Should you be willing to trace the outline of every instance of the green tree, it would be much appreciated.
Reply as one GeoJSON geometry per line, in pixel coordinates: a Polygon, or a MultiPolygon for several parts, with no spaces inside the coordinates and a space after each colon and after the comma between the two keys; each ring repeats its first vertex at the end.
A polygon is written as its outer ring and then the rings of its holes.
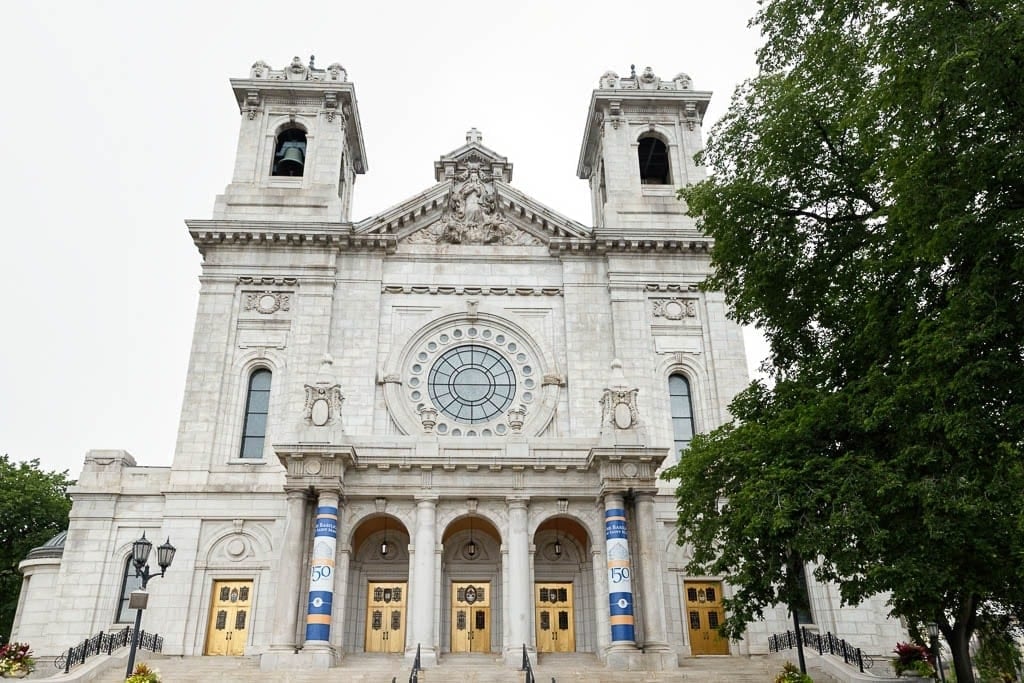
{"type": "Polygon", "coordinates": [[[67,472],[48,472],[41,470],[38,460],[14,463],[7,454],[0,456],[0,634],[10,635],[22,581],[18,566],[30,550],[41,545],[61,531],[67,529],[71,501],[67,494],[67,487],[73,483],[67,477],[67,472]]]}
{"type": "Polygon", "coordinates": [[[695,547],[694,566],[727,574],[737,587],[726,629],[735,636],[768,605],[793,600],[787,567],[794,556],[818,560],[817,576],[838,581],[847,603],[888,590],[893,613],[917,621],[937,621],[951,648],[959,682],[973,682],[968,643],[983,609],[1024,617],[1024,245],[1024,9],[1018,0],[829,0],[766,1],[753,20],[766,40],[758,55],[759,75],[738,87],[727,113],[712,131],[701,159],[713,172],[707,181],[680,192],[704,231],[715,239],[712,260],[717,272],[704,286],[724,291],[736,320],[760,327],[770,343],[771,388],[755,382],[732,403],[734,422],[696,440],[669,477],[678,479],[680,540],[695,547]]]}

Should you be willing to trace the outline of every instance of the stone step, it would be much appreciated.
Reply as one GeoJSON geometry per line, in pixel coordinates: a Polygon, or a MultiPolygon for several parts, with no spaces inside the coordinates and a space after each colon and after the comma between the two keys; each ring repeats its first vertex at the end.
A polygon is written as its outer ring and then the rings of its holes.
{"type": "MultiPolygon", "coordinates": [[[[215,681],[219,683],[365,683],[407,683],[411,666],[403,657],[394,655],[347,655],[340,667],[327,670],[286,670],[270,672],[259,671],[259,657],[172,657],[142,653],[137,659],[159,670],[166,683],[201,681],[215,681]]],[[[537,683],[636,683],[764,683],[772,681],[781,668],[782,660],[772,657],[701,657],[684,660],[680,668],[664,672],[616,671],[605,668],[596,655],[582,653],[570,655],[541,655],[532,659],[537,683]]],[[[418,683],[523,683],[525,674],[521,671],[507,667],[497,655],[441,655],[437,667],[420,671],[418,683]]],[[[123,683],[124,664],[123,660],[93,679],[94,683],[123,683]]],[[[810,672],[815,683],[830,683],[834,680],[812,666],[810,672]]]]}

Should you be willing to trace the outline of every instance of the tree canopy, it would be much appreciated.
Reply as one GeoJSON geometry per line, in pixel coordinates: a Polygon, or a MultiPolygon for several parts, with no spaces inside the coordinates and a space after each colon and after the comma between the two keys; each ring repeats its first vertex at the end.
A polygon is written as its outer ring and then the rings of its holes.
{"type": "Polygon", "coordinates": [[[73,483],[67,477],[67,472],[48,472],[41,470],[39,460],[15,463],[5,454],[0,457],[0,634],[9,636],[11,630],[22,581],[18,566],[30,550],[43,544],[61,531],[67,529],[71,501],[67,495],[67,487],[73,483]]]}
{"type": "Polygon", "coordinates": [[[798,601],[792,562],[817,561],[819,578],[837,580],[847,603],[888,590],[894,614],[918,621],[937,621],[952,649],[959,681],[973,682],[967,643],[983,610],[1024,616],[1024,277],[1024,33],[1024,6],[1012,0],[766,1],[753,20],[766,40],[758,55],[759,75],[739,86],[726,115],[713,129],[700,159],[712,172],[707,181],[680,191],[691,213],[713,241],[714,274],[704,287],[723,290],[736,320],[762,329],[772,349],[766,367],[773,385],[755,382],[732,402],[733,422],[697,439],[668,477],[678,479],[680,540],[695,547],[694,566],[726,575],[736,588],[726,628],[734,637],[768,605],[798,601]]]}

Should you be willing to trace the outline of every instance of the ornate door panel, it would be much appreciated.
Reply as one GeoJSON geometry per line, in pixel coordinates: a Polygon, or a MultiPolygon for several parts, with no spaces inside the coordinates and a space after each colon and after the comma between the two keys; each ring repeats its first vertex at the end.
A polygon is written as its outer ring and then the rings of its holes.
{"type": "Polygon", "coordinates": [[[685,599],[686,619],[690,637],[691,651],[692,655],[729,655],[728,641],[719,634],[718,628],[724,619],[724,610],[722,604],[721,582],[685,582],[685,599]]]}
{"type": "Polygon", "coordinates": [[[573,609],[573,585],[569,583],[552,583],[547,582],[535,584],[537,652],[575,652],[573,609]]]}
{"type": "Polygon", "coordinates": [[[491,594],[489,581],[476,583],[452,583],[451,652],[490,652],[490,628],[491,617],[490,602],[491,594]]]}
{"type": "Polygon", "coordinates": [[[251,614],[252,581],[215,581],[211,601],[210,617],[205,650],[206,655],[243,656],[251,614]]]}
{"type": "Polygon", "coordinates": [[[365,652],[404,653],[405,645],[406,591],[406,582],[388,582],[384,583],[370,582],[368,588],[365,648],[365,652]]]}

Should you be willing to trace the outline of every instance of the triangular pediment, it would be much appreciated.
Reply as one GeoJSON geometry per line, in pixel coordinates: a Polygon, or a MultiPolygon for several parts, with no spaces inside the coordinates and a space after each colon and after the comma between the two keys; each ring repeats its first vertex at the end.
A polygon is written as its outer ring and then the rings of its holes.
{"type": "Polygon", "coordinates": [[[571,238],[588,239],[592,237],[591,229],[558,213],[507,184],[479,173],[466,173],[438,184],[391,208],[356,225],[355,232],[359,234],[385,234],[395,236],[399,244],[418,245],[422,244],[449,245],[545,246],[554,238],[571,238]]]}

